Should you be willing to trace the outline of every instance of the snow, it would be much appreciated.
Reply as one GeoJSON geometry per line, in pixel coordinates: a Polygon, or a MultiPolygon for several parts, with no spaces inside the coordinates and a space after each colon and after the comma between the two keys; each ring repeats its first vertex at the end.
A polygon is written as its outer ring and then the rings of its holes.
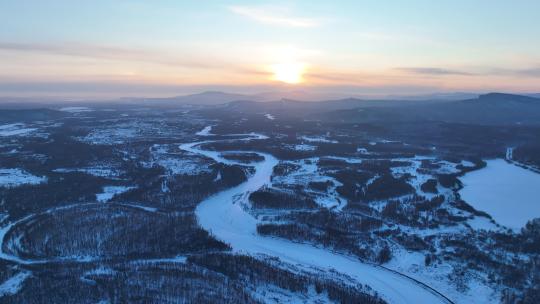
{"type": "Polygon", "coordinates": [[[320,174],[317,163],[320,158],[308,158],[295,161],[281,162],[284,164],[291,164],[299,167],[299,169],[288,173],[284,176],[274,176],[273,181],[273,185],[280,187],[290,185],[301,185],[308,192],[314,196],[314,200],[319,206],[327,208],[337,208],[337,210],[343,209],[347,204],[347,200],[338,194],[336,188],[342,185],[341,183],[334,178],[320,174]],[[309,190],[308,185],[311,182],[331,182],[332,186],[325,192],[313,191],[309,190]]]}
{"type": "Polygon", "coordinates": [[[467,223],[472,229],[476,230],[480,230],[493,231],[500,230],[500,228],[489,219],[485,217],[477,216],[474,217],[474,218],[467,221],[467,223]]]}
{"type": "Polygon", "coordinates": [[[464,186],[460,192],[462,199],[473,206],[477,210],[484,211],[491,215],[496,222],[513,229],[517,230],[524,226],[531,219],[540,217],[540,174],[522,168],[511,164],[501,159],[487,160],[487,166],[483,169],[471,172],[462,177],[461,180],[464,186]]]}
{"type": "Polygon", "coordinates": [[[121,144],[125,143],[127,139],[132,139],[139,135],[139,131],[140,129],[135,126],[119,126],[121,127],[106,129],[101,129],[95,130],[86,136],[78,139],[86,143],[97,145],[103,144],[104,145],[110,145],[121,144]]]}
{"type": "Polygon", "coordinates": [[[90,167],[86,168],[62,168],[54,169],[53,172],[62,173],[79,172],[84,173],[98,177],[119,177],[121,173],[117,170],[106,167],[90,167]]]}
{"type": "Polygon", "coordinates": [[[339,160],[344,161],[350,164],[359,164],[363,162],[363,160],[358,158],[345,157],[331,156],[325,156],[326,160],[327,159],[339,160]]]}
{"type": "Polygon", "coordinates": [[[393,158],[392,161],[408,162],[408,165],[392,167],[391,170],[393,176],[399,178],[406,175],[410,175],[408,182],[415,190],[417,194],[420,194],[429,199],[439,195],[449,196],[453,190],[437,185],[438,194],[425,192],[422,190],[421,185],[430,179],[436,179],[436,174],[447,174],[460,172],[460,170],[456,167],[463,162],[453,163],[448,161],[442,160],[427,156],[416,156],[413,158],[393,158]],[[425,171],[422,167],[422,161],[428,161],[439,166],[439,168],[431,168],[425,171]]]}
{"type": "Polygon", "coordinates": [[[300,151],[314,151],[318,148],[316,146],[304,144],[297,144],[295,145],[285,145],[285,147],[291,150],[300,151]]]}
{"type": "Polygon", "coordinates": [[[527,164],[520,162],[514,159],[513,158],[513,153],[514,149],[513,147],[509,147],[506,151],[506,155],[505,157],[506,161],[517,166],[524,168],[540,174],[540,168],[527,164]]]}
{"type": "Polygon", "coordinates": [[[151,160],[148,162],[143,162],[144,166],[149,168],[157,165],[166,169],[166,175],[197,175],[203,173],[207,173],[212,171],[209,167],[208,161],[198,156],[194,156],[183,153],[171,152],[169,145],[159,145],[155,144],[150,148],[151,156],[151,160]]]}
{"type": "Polygon", "coordinates": [[[212,127],[214,126],[207,126],[200,131],[196,133],[195,134],[199,136],[208,136],[215,135],[211,133],[212,127]]]}
{"type": "Polygon", "coordinates": [[[259,285],[252,293],[255,299],[257,299],[262,303],[277,303],[275,304],[284,303],[306,303],[304,304],[313,303],[313,304],[320,303],[331,303],[334,302],[330,300],[327,293],[325,292],[318,294],[313,286],[311,286],[306,294],[299,292],[294,292],[284,289],[278,287],[274,285],[259,285]]]}
{"type": "Polygon", "coordinates": [[[313,136],[301,136],[300,139],[301,139],[308,142],[328,143],[338,143],[337,141],[333,140],[326,139],[325,137],[313,136]]]}
{"type": "Polygon", "coordinates": [[[17,294],[22,287],[24,282],[27,278],[31,276],[31,272],[29,271],[21,271],[12,277],[8,279],[0,285],[0,297],[17,294]]]}
{"type": "Polygon", "coordinates": [[[512,147],[508,147],[506,151],[506,159],[508,160],[512,160],[513,158],[513,152],[514,148],[512,147]]]}
{"type": "Polygon", "coordinates": [[[358,147],[356,151],[361,154],[369,154],[368,150],[367,149],[362,147],[358,147]]]}
{"type": "Polygon", "coordinates": [[[141,264],[147,263],[149,264],[160,263],[181,263],[185,264],[187,261],[187,256],[178,255],[178,256],[170,258],[164,258],[146,259],[136,260],[131,263],[141,264]]]}
{"type": "Polygon", "coordinates": [[[453,266],[447,262],[425,266],[425,255],[420,252],[413,252],[402,249],[393,248],[393,257],[391,261],[384,266],[387,268],[398,271],[432,286],[450,298],[456,303],[493,303],[497,302],[498,296],[485,282],[483,278],[475,274],[468,277],[468,283],[467,281],[468,290],[457,291],[453,283],[449,277],[453,270],[453,266]]]}
{"type": "Polygon", "coordinates": [[[97,276],[102,275],[113,275],[116,271],[110,268],[100,265],[99,267],[85,272],[83,276],[89,276],[93,275],[97,276]]]}
{"type": "Polygon", "coordinates": [[[161,158],[155,161],[159,166],[163,167],[167,170],[167,174],[172,175],[196,175],[207,172],[211,172],[211,170],[208,166],[208,163],[205,164],[203,160],[199,160],[190,158],[161,158]]]}
{"type": "Polygon", "coordinates": [[[90,112],[93,111],[93,110],[87,107],[79,107],[74,106],[70,107],[64,107],[59,109],[60,111],[72,113],[90,112]]]}
{"type": "Polygon", "coordinates": [[[26,125],[22,123],[14,123],[10,124],[0,125],[0,136],[4,137],[11,136],[18,136],[27,135],[37,130],[36,128],[30,128],[26,127],[26,125]]]}
{"type": "MultiPolygon", "coordinates": [[[[263,186],[270,184],[270,177],[274,167],[279,161],[270,154],[260,153],[266,160],[255,164],[256,172],[246,182],[212,196],[200,203],[196,209],[196,215],[201,226],[212,233],[213,235],[231,245],[235,252],[256,255],[267,255],[279,257],[281,261],[310,268],[315,268],[327,271],[335,270],[339,272],[350,276],[360,283],[369,285],[390,303],[442,303],[446,302],[442,297],[404,276],[374,265],[361,262],[356,258],[338,254],[306,244],[293,243],[287,240],[261,236],[256,233],[257,220],[244,210],[238,199],[247,200],[246,194],[257,190],[263,186]]],[[[180,148],[195,153],[199,153],[220,162],[228,162],[216,152],[197,149],[200,143],[183,144],[180,148]]]]}
{"type": "Polygon", "coordinates": [[[116,203],[116,205],[118,205],[136,209],[142,210],[147,212],[154,213],[158,211],[158,209],[153,207],[148,207],[143,205],[132,203],[116,203]]]}
{"type": "MultiPolygon", "coordinates": [[[[11,240],[6,244],[7,239],[5,238],[11,229],[20,224],[28,221],[36,216],[40,214],[50,214],[57,211],[70,209],[79,207],[87,205],[93,205],[96,203],[77,203],[71,205],[56,207],[51,208],[41,213],[36,213],[30,214],[18,220],[12,222],[0,228],[0,259],[6,260],[21,264],[33,264],[46,263],[52,261],[52,259],[39,260],[27,258],[22,258],[5,251],[5,249],[13,247],[13,243],[11,240]]],[[[76,260],[86,262],[91,260],[91,257],[87,257],[83,258],[77,258],[76,260]]],[[[75,260],[74,258],[71,258],[71,260],[75,260]]]]}
{"type": "Polygon", "coordinates": [[[274,116],[271,114],[265,114],[265,117],[270,120],[275,120],[275,116],[274,116]]]}
{"type": "Polygon", "coordinates": [[[462,166],[470,168],[475,166],[475,164],[473,162],[465,160],[462,160],[461,163],[462,166]]]}
{"type": "Polygon", "coordinates": [[[96,194],[96,200],[100,202],[107,202],[111,200],[115,195],[123,193],[132,189],[134,189],[134,187],[122,186],[106,186],[104,187],[103,188],[103,192],[101,193],[96,194]]]}
{"type": "Polygon", "coordinates": [[[26,184],[38,184],[43,183],[47,181],[47,177],[41,177],[33,175],[21,169],[16,168],[6,169],[0,169],[0,187],[4,187],[11,188],[26,184]]]}

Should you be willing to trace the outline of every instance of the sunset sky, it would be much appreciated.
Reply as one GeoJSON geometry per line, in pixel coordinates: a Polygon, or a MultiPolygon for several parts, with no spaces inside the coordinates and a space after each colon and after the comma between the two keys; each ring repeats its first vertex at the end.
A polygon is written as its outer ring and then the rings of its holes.
{"type": "Polygon", "coordinates": [[[513,92],[540,92],[540,1],[536,0],[370,1],[191,1],[95,0],[91,1],[57,0],[0,0],[0,96],[135,96],[159,96],[183,94],[212,90],[246,93],[274,90],[317,90],[337,91],[349,94],[416,94],[463,91],[472,92],[500,91],[513,92]]]}

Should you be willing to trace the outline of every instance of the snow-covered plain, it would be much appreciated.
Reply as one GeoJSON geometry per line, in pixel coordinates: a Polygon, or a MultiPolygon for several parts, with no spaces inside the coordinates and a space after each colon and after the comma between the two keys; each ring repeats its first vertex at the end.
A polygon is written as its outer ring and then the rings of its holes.
{"type": "Polygon", "coordinates": [[[11,188],[26,184],[39,184],[47,181],[47,178],[33,175],[23,170],[17,168],[3,169],[0,168],[0,187],[4,187],[11,188]]]}
{"type": "Polygon", "coordinates": [[[103,188],[103,192],[101,193],[96,194],[96,200],[100,202],[107,202],[111,200],[114,196],[125,192],[130,190],[134,188],[135,187],[121,186],[106,186],[104,187],[103,188]]]}
{"type": "MultiPolygon", "coordinates": [[[[333,270],[351,276],[357,283],[369,285],[390,303],[448,303],[449,301],[434,291],[402,275],[374,265],[364,263],[355,258],[305,244],[294,243],[286,240],[261,236],[256,233],[257,220],[241,207],[247,202],[249,193],[257,190],[262,186],[270,184],[270,177],[274,167],[279,161],[270,154],[258,153],[266,159],[261,162],[254,164],[256,171],[246,182],[210,197],[199,204],[196,210],[199,224],[218,238],[230,244],[235,252],[260,256],[274,256],[279,257],[281,261],[309,269],[317,269],[328,272],[333,270]]],[[[198,147],[203,141],[181,145],[180,148],[189,152],[201,154],[218,162],[229,163],[232,161],[222,158],[218,152],[203,150],[198,147]]]]}
{"type": "Polygon", "coordinates": [[[495,221],[509,228],[518,230],[524,226],[531,219],[540,217],[540,174],[522,168],[511,164],[501,159],[487,160],[487,166],[483,169],[471,172],[462,177],[461,180],[464,186],[460,192],[461,198],[478,210],[486,212],[492,216],[495,221]]]}
{"type": "Polygon", "coordinates": [[[20,136],[27,135],[37,130],[36,128],[30,128],[25,125],[26,124],[20,123],[14,123],[10,124],[0,125],[0,136],[4,137],[11,136],[20,136]]]}

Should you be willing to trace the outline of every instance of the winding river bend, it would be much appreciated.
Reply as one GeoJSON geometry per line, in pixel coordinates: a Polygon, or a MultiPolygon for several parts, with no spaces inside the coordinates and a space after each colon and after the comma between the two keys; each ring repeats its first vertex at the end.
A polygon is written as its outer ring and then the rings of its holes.
{"type": "MultiPolygon", "coordinates": [[[[339,254],[307,244],[301,244],[282,239],[261,236],[257,234],[256,228],[258,221],[241,206],[247,203],[249,194],[263,186],[269,184],[274,166],[280,161],[270,154],[257,152],[265,160],[254,164],[256,172],[247,181],[239,185],[211,196],[199,204],[196,210],[196,214],[200,225],[219,239],[231,245],[234,252],[256,256],[264,255],[278,257],[281,261],[306,268],[315,268],[325,271],[334,270],[342,274],[347,275],[359,283],[368,285],[390,303],[452,303],[449,299],[428,286],[403,275],[378,266],[362,262],[355,258],[339,254]]],[[[217,162],[228,164],[240,164],[223,158],[219,152],[202,149],[200,146],[207,143],[216,142],[221,140],[209,140],[184,144],[179,147],[186,151],[208,157],[217,162]]],[[[249,140],[266,139],[265,135],[247,134],[238,140],[249,140]]]]}
{"type": "MultiPolygon", "coordinates": [[[[336,253],[307,244],[301,244],[282,239],[261,236],[257,234],[256,229],[258,221],[241,206],[247,203],[249,194],[263,186],[271,183],[270,179],[274,167],[280,161],[268,153],[255,152],[265,159],[261,162],[253,164],[256,172],[242,184],[218,193],[201,202],[196,209],[196,214],[200,225],[219,239],[231,245],[234,252],[251,255],[256,257],[267,256],[276,257],[284,262],[307,269],[325,271],[333,270],[349,277],[356,283],[370,286],[381,296],[390,303],[453,303],[448,298],[430,287],[404,275],[373,264],[364,263],[353,257],[336,253]]],[[[8,260],[17,263],[26,264],[46,263],[65,259],[53,259],[35,260],[18,257],[3,250],[6,240],[6,236],[13,227],[27,221],[38,214],[31,214],[24,218],[0,228],[0,259],[8,260]]],[[[217,162],[231,165],[240,163],[223,158],[220,152],[202,149],[201,144],[217,142],[222,140],[208,140],[179,145],[182,150],[208,157],[217,162]]],[[[235,134],[235,139],[224,139],[228,141],[239,141],[260,140],[268,138],[262,135],[252,133],[241,135],[235,134]]],[[[49,213],[61,209],[74,207],[80,204],[48,209],[45,213],[49,213]]],[[[132,208],[140,208],[149,212],[156,212],[142,206],[133,205],[132,208]]],[[[181,258],[174,261],[184,262],[186,260],[181,258]]],[[[202,134],[207,136],[212,134],[202,134]]],[[[64,260],[73,260],[69,258],[64,260]]]]}

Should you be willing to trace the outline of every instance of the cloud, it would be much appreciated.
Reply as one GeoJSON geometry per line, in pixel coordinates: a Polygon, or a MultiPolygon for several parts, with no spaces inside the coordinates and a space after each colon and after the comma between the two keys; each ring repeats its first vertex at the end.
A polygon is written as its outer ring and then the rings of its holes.
{"type": "Polygon", "coordinates": [[[0,42],[0,51],[25,52],[29,52],[53,55],[62,56],[69,56],[122,61],[127,61],[144,62],[148,63],[189,68],[216,68],[216,64],[212,65],[206,60],[191,58],[188,56],[183,56],[183,59],[179,59],[179,57],[148,50],[132,49],[114,47],[73,43],[55,44],[22,43],[0,42]]]}
{"type": "Polygon", "coordinates": [[[491,69],[489,72],[490,74],[495,75],[510,76],[514,76],[527,77],[536,78],[540,77],[540,67],[533,67],[531,68],[517,69],[495,68],[491,69]]]}
{"type": "Polygon", "coordinates": [[[507,76],[516,77],[535,78],[540,77],[540,67],[524,68],[515,68],[477,67],[473,69],[474,71],[459,70],[433,67],[403,67],[395,69],[409,73],[436,76],[454,75],[463,76],[507,76]]]}
{"type": "Polygon", "coordinates": [[[273,25],[293,27],[301,27],[305,28],[318,26],[321,23],[316,19],[293,16],[289,16],[289,10],[281,7],[264,7],[242,6],[231,6],[228,10],[238,15],[252,19],[261,23],[273,25]]]}
{"type": "Polygon", "coordinates": [[[402,67],[400,68],[395,68],[398,70],[410,73],[418,74],[439,76],[448,75],[453,75],[470,76],[477,75],[477,74],[465,71],[433,67],[402,67]]]}

